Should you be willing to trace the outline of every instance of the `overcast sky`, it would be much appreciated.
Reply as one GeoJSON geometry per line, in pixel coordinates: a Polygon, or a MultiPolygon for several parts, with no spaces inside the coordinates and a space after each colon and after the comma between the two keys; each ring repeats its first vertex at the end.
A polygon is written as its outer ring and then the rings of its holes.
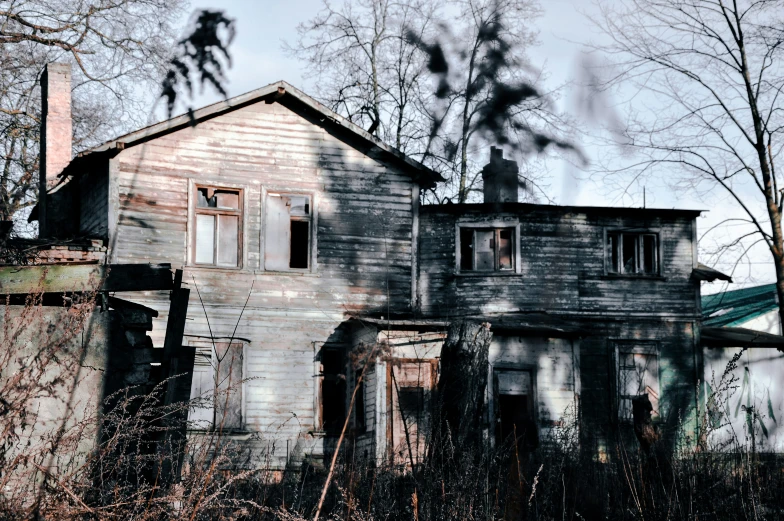
{"type": "MultiPolygon", "coordinates": [[[[312,91],[312,86],[303,76],[300,64],[286,56],[280,48],[284,40],[294,43],[297,37],[296,26],[309,19],[322,8],[322,0],[289,0],[283,1],[261,0],[192,0],[192,9],[219,8],[236,21],[237,36],[230,49],[234,64],[229,72],[228,96],[234,96],[283,79],[307,92],[312,91]]],[[[552,87],[569,81],[578,72],[583,43],[601,41],[601,36],[584,14],[595,14],[594,4],[585,0],[548,0],[541,3],[544,13],[536,23],[540,32],[540,45],[529,51],[534,67],[545,69],[549,76],[547,86],[552,87]]],[[[624,200],[609,192],[600,182],[587,179],[585,174],[564,161],[556,161],[549,164],[553,174],[551,196],[557,203],[599,206],[609,205],[642,206],[642,200],[624,200]]],[[[645,186],[647,207],[709,209],[698,221],[699,229],[706,230],[736,211],[724,194],[717,193],[709,200],[701,200],[688,193],[675,193],[662,183],[645,186]]],[[[705,293],[776,281],[768,251],[758,248],[750,263],[734,272],[736,283],[729,287],[716,283],[703,285],[705,293]]],[[[572,109],[574,95],[566,88],[558,101],[562,109],[572,109]]],[[[196,107],[222,99],[218,94],[208,91],[197,99],[196,107]]],[[[729,272],[733,266],[728,264],[716,266],[729,272]]],[[[587,148],[586,152],[590,158],[596,152],[587,148]]],[[[335,5],[343,0],[331,0],[335,5]]]]}

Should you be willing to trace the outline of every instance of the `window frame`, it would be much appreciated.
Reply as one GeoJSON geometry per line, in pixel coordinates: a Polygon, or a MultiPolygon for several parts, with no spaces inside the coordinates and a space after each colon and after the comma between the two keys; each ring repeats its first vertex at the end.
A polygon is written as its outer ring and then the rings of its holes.
{"type": "Polygon", "coordinates": [[[621,424],[633,424],[633,416],[623,417],[621,403],[621,354],[638,354],[656,357],[656,380],[658,387],[658,398],[652,419],[654,423],[662,422],[664,417],[664,405],[661,372],[661,352],[659,342],[651,340],[613,340],[612,345],[613,365],[614,369],[613,390],[614,420],[621,424]]]}
{"type": "MultiPolygon", "coordinates": [[[[663,269],[662,265],[663,253],[660,229],[636,228],[604,228],[602,248],[603,249],[604,269],[604,274],[609,277],[628,278],[650,278],[654,279],[663,277],[663,269]],[[635,235],[641,238],[645,236],[653,236],[655,239],[655,268],[653,273],[636,272],[632,273],[624,273],[619,271],[615,271],[612,265],[612,258],[608,246],[609,237],[613,234],[617,234],[620,238],[617,246],[619,263],[622,263],[623,243],[623,235],[635,235]]],[[[638,243],[636,255],[636,263],[639,268],[642,257],[639,250],[639,243],[638,243]]]]}
{"type": "MultiPolygon", "coordinates": [[[[430,416],[433,393],[437,386],[439,371],[439,358],[390,357],[385,360],[386,370],[385,383],[386,387],[385,422],[386,431],[384,434],[386,438],[386,456],[390,462],[396,462],[395,445],[395,422],[397,418],[396,413],[401,415],[400,419],[404,421],[399,406],[399,399],[398,390],[403,389],[421,389],[422,395],[422,417],[417,419],[422,420],[421,426],[417,423],[418,432],[418,439],[421,435],[424,445],[429,427],[434,419],[430,416]],[[426,370],[429,385],[411,385],[406,380],[404,366],[417,366],[417,384],[420,384],[419,375],[424,375],[426,370]],[[392,377],[395,371],[397,376],[392,377]]],[[[407,468],[411,465],[407,454],[401,459],[407,468]]],[[[417,453],[415,464],[420,463],[424,454],[417,453]]]]}
{"type": "Polygon", "coordinates": [[[349,359],[348,346],[341,344],[323,344],[316,349],[316,355],[314,359],[317,377],[316,396],[318,417],[316,425],[317,431],[325,436],[332,437],[339,436],[347,415],[352,413],[348,406],[350,402],[349,395],[349,359]],[[324,406],[325,400],[324,383],[328,381],[340,381],[341,377],[344,384],[343,395],[342,413],[335,426],[326,425],[324,406]],[[323,356],[329,352],[336,353],[340,359],[339,363],[343,373],[325,373],[324,369],[323,356]]]}
{"type": "Polygon", "coordinates": [[[188,194],[188,227],[186,254],[186,266],[193,268],[240,270],[244,268],[246,251],[245,238],[247,226],[247,190],[245,186],[236,184],[213,184],[190,180],[188,194]],[[216,224],[213,250],[216,263],[209,264],[196,262],[197,218],[199,214],[238,216],[237,259],[237,266],[217,264],[218,227],[216,224]],[[198,192],[200,188],[219,190],[234,191],[238,192],[239,209],[217,208],[211,209],[198,207],[198,192]]]}
{"type": "Polygon", "coordinates": [[[317,270],[317,252],[318,206],[317,192],[273,187],[262,187],[261,200],[261,224],[259,232],[260,256],[259,263],[261,271],[272,273],[301,274],[315,274],[317,270]],[[308,268],[300,268],[275,269],[268,266],[266,257],[267,245],[268,199],[272,196],[306,197],[309,199],[310,211],[308,217],[300,216],[289,216],[290,220],[309,222],[308,233],[308,268]]]}
{"type": "MultiPolygon", "coordinates": [[[[475,221],[457,222],[455,226],[455,274],[465,276],[502,276],[519,275],[521,272],[521,237],[519,221],[515,220],[495,220],[493,221],[481,222],[475,221]],[[494,261],[494,265],[498,267],[498,252],[499,248],[498,234],[501,229],[509,229],[513,230],[512,237],[512,269],[502,269],[495,268],[492,270],[466,270],[461,268],[462,261],[461,246],[461,233],[463,229],[484,230],[495,230],[494,261]]],[[[475,242],[475,233],[473,236],[475,242]]]]}
{"type": "Polygon", "coordinates": [[[539,398],[538,379],[538,367],[534,364],[498,361],[488,365],[488,381],[493,384],[487,386],[486,393],[486,400],[488,404],[488,416],[491,420],[489,427],[488,434],[490,440],[493,448],[497,447],[496,430],[496,422],[499,412],[498,395],[499,397],[499,385],[497,373],[502,372],[515,372],[526,373],[530,376],[531,390],[531,395],[530,397],[532,409],[531,413],[533,421],[541,430],[538,402],[539,398]]]}
{"type": "MultiPolygon", "coordinates": [[[[249,342],[245,339],[222,337],[217,337],[212,341],[205,337],[188,340],[188,346],[196,349],[195,358],[201,362],[194,363],[194,368],[210,366],[208,371],[197,371],[210,373],[211,388],[207,391],[212,402],[210,407],[192,409],[196,411],[209,411],[211,419],[207,420],[197,418],[193,419],[189,416],[189,422],[198,422],[206,427],[190,427],[190,430],[202,432],[213,432],[221,428],[216,422],[218,413],[215,400],[215,383],[220,383],[216,373],[218,369],[216,363],[217,355],[215,350],[217,346],[231,343],[239,346],[241,359],[241,368],[240,383],[238,387],[240,394],[240,406],[239,411],[240,423],[238,427],[223,426],[222,430],[228,433],[237,432],[242,433],[247,431],[246,401],[247,397],[248,354],[249,342]],[[206,357],[207,362],[203,363],[206,357]]],[[[193,378],[191,386],[191,399],[197,398],[193,394],[197,379],[193,378]]]]}

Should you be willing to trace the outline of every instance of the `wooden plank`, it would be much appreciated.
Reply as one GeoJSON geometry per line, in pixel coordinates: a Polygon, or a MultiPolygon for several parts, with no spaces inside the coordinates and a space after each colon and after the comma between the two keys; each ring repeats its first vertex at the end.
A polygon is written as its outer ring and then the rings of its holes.
{"type": "Polygon", "coordinates": [[[116,264],[107,266],[95,265],[62,265],[20,266],[0,267],[0,295],[26,295],[32,293],[73,293],[87,291],[141,291],[170,290],[172,286],[171,264],[116,264]]]}

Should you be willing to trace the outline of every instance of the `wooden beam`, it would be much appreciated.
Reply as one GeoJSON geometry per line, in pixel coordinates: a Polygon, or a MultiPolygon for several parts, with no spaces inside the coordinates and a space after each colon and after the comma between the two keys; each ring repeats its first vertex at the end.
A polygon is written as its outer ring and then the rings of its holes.
{"type": "Polygon", "coordinates": [[[171,264],[117,264],[105,266],[101,265],[78,265],[59,264],[55,265],[25,266],[9,266],[0,268],[0,295],[27,295],[32,293],[57,294],[96,291],[140,291],[171,290],[173,286],[171,268],[171,264]]]}

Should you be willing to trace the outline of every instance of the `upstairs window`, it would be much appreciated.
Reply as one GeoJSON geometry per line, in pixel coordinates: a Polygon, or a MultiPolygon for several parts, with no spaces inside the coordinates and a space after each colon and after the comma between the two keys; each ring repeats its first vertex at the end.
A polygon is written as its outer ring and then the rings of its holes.
{"type": "Polygon", "coordinates": [[[194,243],[194,264],[201,265],[227,267],[238,267],[241,257],[241,234],[242,220],[241,191],[206,187],[196,187],[196,193],[194,243]]]}
{"type": "Polygon", "coordinates": [[[270,194],[267,195],[265,235],[265,269],[276,271],[299,270],[310,270],[311,232],[312,208],[310,197],[305,195],[270,194]]]}
{"type": "Polygon", "coordinates": [[[460,246],[460,271],[514,271],[514,227],[496,228],[475,228],[461,227],[459,236],[460,246]]]}
{"type": "Polygon", "coordinates": [[[607,233],[607,272],[613,274],[638,275],[659,275],[658,237],[656,234],[638,232],[634,233],[615,231],[607,233]]]}

